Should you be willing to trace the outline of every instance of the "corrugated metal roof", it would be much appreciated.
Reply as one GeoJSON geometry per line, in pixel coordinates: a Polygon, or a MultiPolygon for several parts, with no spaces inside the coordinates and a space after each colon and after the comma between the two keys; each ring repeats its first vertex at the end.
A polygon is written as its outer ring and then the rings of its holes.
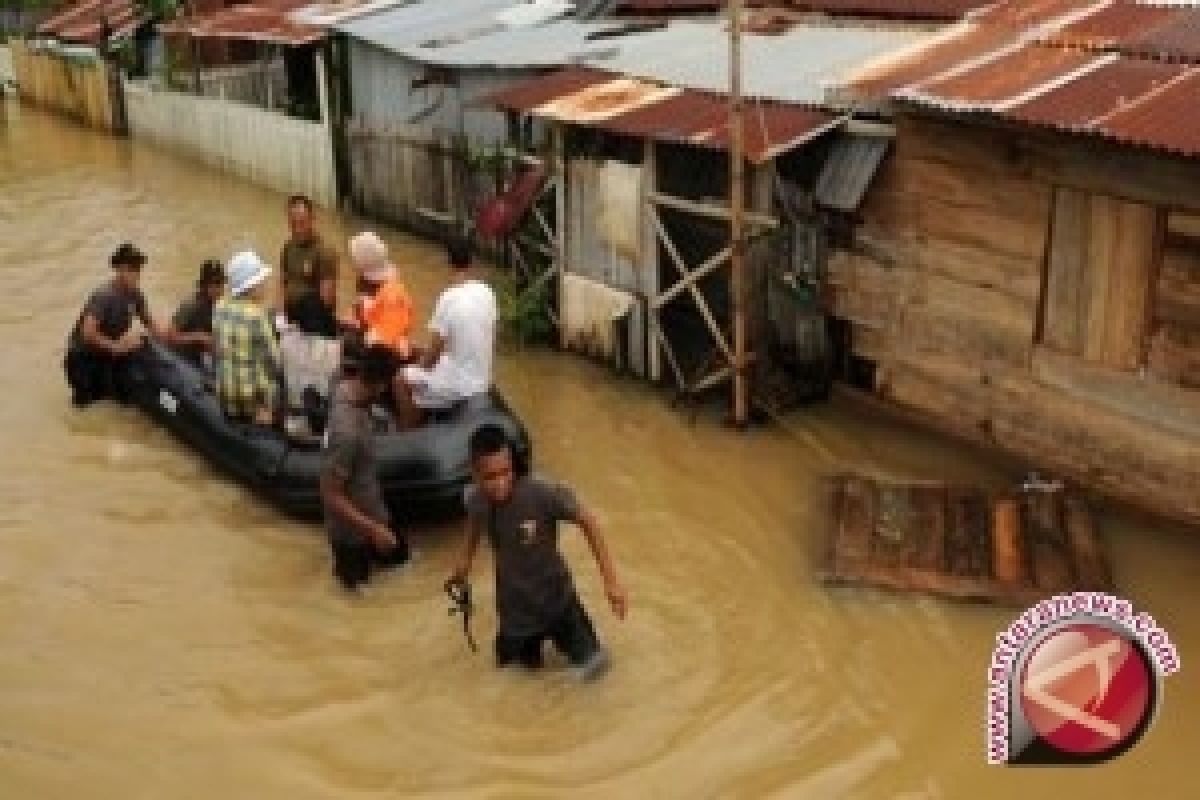
{"type": "Polygon", "coordinates": [[[940,21],[951,21],[960,19],[969,12],[989,5],[994,0],[789,0],[784,4],[799,10],[837,15],[847,15],[894,19],[940,21]]]}
{"type": "Polygon", "coordinates": [[[898,95],[907,99],[920,99],[930,103],[959,110],[998,109],[1019,103],[1030,94],[1044,92],[1051,84],[1069,81],[1074,75],[1097,65],[1098,55],[1087,51],[1030,45],[948,78],[934,80],[900,91],[898,95]]]}
{"type": "Polygon", "coordinates": [[[1200,9],[1189,8],[1180,10],[1163,20],[1160,24],[1137,35],[1127,37],[1127,42],[1121,49],[1126,52],[1163,60],[1184,61],[1191,63],[1200,62],[1200,9]]]}
{"type": "Polygon", "coordinates": [[[870,184],[882,163],[891,142],[889,137],[852,134],[841,134],[836,138],[823,166],[814,190],[815,200],[824,207],[850,212],[858,209],[870,184]]]}
{"type": "Polygon", "coordinates": [[[887,64],[851,77],[846,93],[863,97],[882,94],[942,110],[987,112],[1017,121],[1099,136],[1189,155],[1200,155],[1200,139],[1195,112],[1198,82],[1193,70],[1173,62],[1200,63],[1200,8],[1148,8],[1127,0],[1035,0],[1026,3],[1008,0],[949,30],[932,44],[920,45],[887,64]]]}
{"type": "Polygon", "coordinates": [[[962,23],[934,36],[928,41],[897,52],[893,57],[868,66],[851,76],[845,88],[857,99],[883,98],[900,88],[916,84],[961,70],[982,55],[997,53],[1020,45],[1021,33],[1005,27],[980,25],[968,22],[962,23]]]}
{"type": "Polygon", "coordinates": [[[1178,78],[1187,69],[1182,66],[1127,59],[1116,59],[1075,80],[1053,89],[1011,109],[1010,114],[1013,118],[1032,123],[1071,130],[1086,131],[1092,130],[1106,118],[1136,103],[1153,91],[1178,78]]]}
{"type": "Polygon", "coordinates": [[[160,26],[161,32],[185,35],[200,39],[228,39],[298,46],[318,41],[324,37],[324,31],[320,28],[295,22],[288,17],[288,12],[305,5],[305,0],[269,0],[269,4],[265,2],[238,5],[207,14],[181,18],[160,26]]]}
{"type": "MultiPolygon", "coordinates": [[[[744,37],[743,44],[743,90],[746,96],[800,105],[822,105],[826,100],[826,89],[867,62],[926,38],[928,34],[914,31],[840,27],[798,26],[780,35],[744,37]]],[[[596,68],[698,90],[722,92],[728,88],[728,34],[723,23],[676,20],[663,29],[616,40],[613,54],[604,58],[585,58],[582,62],[596,68]]]]}
{"type": "Polygon", "coordinates": [[[146,19],[131,0],[85,0],[65,7],[42,22],[35,30],[40,34],[54,37],[63,41],[92,45],[101,44],[103,37],[104,24],[108,25],[110,39],[120,39],[131,35],[146,19]]]}
{"type": "MultiPolygon", "coordinates": [[[[713,94],[684,90],[661,101],[610,119],[604,124],[605,129],[631,136],[691,145],[724,151],[730,147],[732,131],[727,98],[713,94]]],[[[764,102],[753,102],[745,105],[742,114],[743,147],[747,159],[753,163],[763,163],[828,131],[840,123],[840,118],[822,111],[764,102]]]]}
{"type": "MultiPolygon", "coordinates": [[[[729,110],[726,98],[715,94],[678,88],[582,69],[570,69],[524,82],[488,98],[499,107],[630,136],[723,150],[727,149],[730,141],[729,110]]],[[[836,127],[842,119],[826,112],[763,102],[749,102],[742,113],[743,139],[747,159],[755,163],[767,161],[836,127]]]]}
{"type": "Polygon", "coordinates": [[[388,9],[411,0],[344,0],[334,3],[312,3],[308,0],[256,0],[213,11],[180,18],[160,25],[160,30],[166,33],[181,34],[201,39],[226,39],[251,41],[298,46],[318,41],[324,37],[325,30],[335,24],[388,9]]]}
{"type": "MultiPolygon", "coordinates": [[[[944,21],[960,19],[968,12],[988,5],[995,0],[750,0],[744,4],[747,8],[764,7],[788,8],[809,12],[893,19],[944,21]]],[[[728,5],[727,0],[614,0],[613,4],[618,11],[642,14],[668,14],[683,11],[716,11],[724,9],[728,5]]]]}
{"type": "Polygon", "coordinates": [[[508,110],[526,112],[551,101],[558,97],[574,93],[587,87],[608,81],[612,76],[602,72],[576,68],[562,70],[543,76],[536,80],[531,80],[518,83],[488,97],[488,102],[496,107],[508,110]]]}
{"type": "Polygon", "coordinates": [[[334,26],[336,30],[410,60],[447,67],[492,67],[497,68],[556,67],[577,61],[589,54],[603,55],[615,46],[609,41],[589,41],[587,37],[595,32],[625,25],[581,22],[573,19],[560,19],[539,25],[513,26],[502,23],[497,16],[515,7],[515,0],[438,0],[434,2],[418,2],[334,26]]]}
{"type": "Polygon", "coordinates": [[[1179,9],[1128,3],[1114,3],[1043,38],[1048,43],[1094,49],[1106,49],[1115,47],[1139,34],[1154,28],[1178,13],[1179,9]]]}
{"type": "Polygon", "coordinates": [[[1103,123],[1103,132],[1110,137],[1183,155],[1194,156],[1200,154],[1200,123],[1197,119],[1197,111],[1200,107],[1200,69],[1193,68],[1175,82],[1144,100],[1112,115],[1103,123]]]}
{"type": "MultiPolygon", "coordinates": [[[[597,34],[623,29],[625,22],[594,23],[569,18],[527,27],[507,27],[495,21],[495,14],[512,5],[512,0],[443,0],[403,7],[337,26],[337,30],[414,61],[448,67],[502,68],[547,67],[577,64],[663,83],[706,91],[724,91],[728,83],[728,34],[722,21],[676,21],[657,29],[595,39],[597,34]]],[[[772,36],[746,36],[743,43],[743,88],[746,96],[797,104],[818,105],[825,101],[825,86],[869,60],[928,37],[924,32],[806,25],[772,36]]]]}

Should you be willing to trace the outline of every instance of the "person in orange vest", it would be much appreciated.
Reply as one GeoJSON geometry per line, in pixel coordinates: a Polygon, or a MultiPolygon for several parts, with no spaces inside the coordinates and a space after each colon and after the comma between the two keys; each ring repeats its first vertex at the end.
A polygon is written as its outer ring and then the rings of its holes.
{"type": "Polygon", "coordinates": [[[349,242],[350,257],[358,278],[359,293],[353,308],[352,318],[343,321],[361,335],[364,346],[383,345],[396,355],[398,364],[406,362],[410,356],[410,336],[412,321],[412,303],[406,287],[400,282],[396,269],[389,259],[386,245],[377,234],[367,231],[352,237],[349,242]]]}

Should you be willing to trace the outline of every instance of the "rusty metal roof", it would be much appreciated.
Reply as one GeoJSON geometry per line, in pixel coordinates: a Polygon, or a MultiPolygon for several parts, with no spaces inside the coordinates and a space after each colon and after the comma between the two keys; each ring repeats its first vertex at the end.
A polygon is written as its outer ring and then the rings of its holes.
{"type": "Polygon", "coordinates": [[[175,33],[202,39],[228,39],[298,46],[312,43],[324,38],[326,29],[367,14],[401,5],[407,0],[342,0],[338,2],[313,2],[309,0],[253,0],[253,2],[241,4],[211,12],[181,18],[159,26],[164,33],[175,33]]]}
{"type": "Polygon", "coordinates": [[[963,24],[936,36],[929,41],[896,53],[892,58],[883,60],[867,67],[850,77],[845,88],[858,98],[882,98],[903,87],[921,83],[962,68],[981,55],[994,53],[1020,44],[1020,33],[1004,27],[963,24]]]}
{"type": "MultiPolygon", "coordinates": [[[[630,136],[721,150],[727,149],[730,141],[729,109],[726,98],[718,94],[679,88],[583,69],[573,68],[525,81],[491,96],[489,101],[502,108],[630,136]]],[[[742,116],[746,158],[753,163],[763,163],[836,127],[842,119],[821,110],[764,102],[746,102],[742,116]]]]}
{"type": "Polygon", "coordinates": [[[117,39],[129,36],[147,20],[132,0],[84,0],[63,8],[36,27],[37,33],[73,43],[95,45],[102,43],[104,26],[107,21],[110,39],[117,39]]]}
{"type": "Polygon", "coordinates": [[[1151,95],[1148,99],[1131,105],[1126,109],[1114,114],[1103,122],[1103,132],[1112,138],[1188,156],[1200,155],[1200,127],[1195,120],[1195,110],[1200,107],[1200,69],[1192,68],[1173,83],[1151,95]]]}
{"type": "Polygon", "coordinates": [[[259,2],[237,5],[210,13],[180,18],[160,26],[161,32],[179,34],[199,39],[227,39],[297,46],[319,41],[325,33],[321,28],[291,21],[288,13],[306,5],[306,0],[259,0],[259,2]]]}
{"type": "Polygon", "coordinates": [[[1119,3],[1105,7],[1044,37],[1043,42],[1064,46],[1094,49],[1112,49],[1138,35],[1154,28],[1178,13],[1178,8],[1144,5],[1133,3],[1119,3]]]}
{"type": "Polygon", "coordinates": [[[1200,8],[1184,8],[1165,18],[1159,25],[1146,30],[1135,36],[1129,36],[1126,43],[1121,48],[1123,52],[1161,60],[1195,63],[1200,62],[1200,8]]]}
{"type": "Polygon", "coordinates": [[[1016,119],[1037,124],[1073,130],[1090,131],[1102,126],[1108,117],[1134,105],[1151,93],[1178,78],[1186,71],[1186,67],[1149,61],[1117,58],[1107,63],[1073,81],[1063,84],[1011,109],[1010,115],[1016,119]]]}
{"type": "Polygon", "coordinates": [[[1029,45],[948,78],[930,81],[900,92],[899,96],[911,99],[919,98],[934,104],[962,110],[975,109],[1003,108],[1053,83],[1067,80],[1080,69],[1092,64],[1097,58],[1096,54],[1086,51],[1029,45]]]}
{"type": "Polygon", "coordinates": [[[798,10],[839,15],[912,20],[951,21],[960,19],[969,12],[988,5],[994,0],[787,0],[781,4],[798,10]]]}
{"type": "MultiPolygon", "coordinates": [[[[960,19],[968,12],[988,5],[995,0],[749,0],[745,4],[746,8],[767,7],[840,15],[898,19],[945,21],[960,19]]],[[[668,14],[683,11],[716,11],[724,9],[728,5],[727,0],[617,0],[615,7],[620,11],[641,14],[668,14]]]]}
{"type": "Polygon", "coordinates": [[[589,86],[606,82],[612,77],[608,73],[580,68],[571,68],[548,74],[538,79],[520,82],[488,97],[488,104],[507,110],[525,112],[547,103],[558,97],[574,93],[589,86]]]}
{"type": "Polygon", "coordinates": [[[888,97],[946,111],[986,113],[1014,121],[1093,135],[1182,154],[1200,156],[1200,128],[1194,115],[1200,78],[1200,8],[1177,3],[1167,8],[1125,0],[1005,0],[954,26],[928,42],[918,43],[898,56],[849,77],[841,91],[862,103],[888,97]]]}

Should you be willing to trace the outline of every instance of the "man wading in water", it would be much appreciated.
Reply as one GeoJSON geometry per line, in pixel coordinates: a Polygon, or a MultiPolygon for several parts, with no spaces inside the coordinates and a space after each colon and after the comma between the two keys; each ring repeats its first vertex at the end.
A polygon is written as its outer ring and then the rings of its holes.
{"type": "Polygon", "coordinates": [[[447,582],[447,589],[465,585],[481,535],[486,530],[496,557],[496,596],[499,631],[494,645],[498,667],[516,663],[532,669],[542,666],[543,642],[549,638],[584,679],[597,677],[607,669],[609,660],[578,597],[568,568],[558,548],[558,523],[565,520],[581,527],[599,568],[610,605],[618,618],[625,618],[628,596],[618,580],[594,516],[581,508],[573,492],[565,486],[515,472],[512,447],[503,429],[490,424],[476,430],[469,443],[474,483],[466,490],[467,538],[460,564],[447,582]]]}
{"type": "Polygon", "coordinates": [[[369,409],[390,385],[394,372],[393,356],[384,346],[375,346],[347,354],[347,375],[335,388],[325,435],[320,480],[320,491],[333,559],[333,573],[347,590],[354,590],[369,579],[372,567],[398,566],[407,562],[410,554],[405,536],[393,532],[389,524],[389,516],[377,475],[375,435],[369,409]]]}

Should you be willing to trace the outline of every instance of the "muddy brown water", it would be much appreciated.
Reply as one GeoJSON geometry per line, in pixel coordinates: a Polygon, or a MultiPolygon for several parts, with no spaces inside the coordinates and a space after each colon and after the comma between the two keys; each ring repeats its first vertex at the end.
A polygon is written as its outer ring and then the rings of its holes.
{"type": "MultiPolygon", "coordinates": [[[[1119,586],[1165,626],[1179,646],[1184,670],[1167,681],[1161,713],[1144,743],[1117,763],[1091,770],[1022,771],[984,766],[984,678],[992,641],[1014,612],[869,591],[822,589],[811,578],[815,538],[823,523],[814,504],[819,473],[848,466],[887,476],[1002,481],[1000,468],[943,440],[830,406],[796,414],[782,427],[733,434],[704,414],[692,425],[656,392],[565,354],[508,350],[499,358],[498,381],[534,433],[539,469],[572,482],[601,519],[632,599],[632,614],[620,624],[606,610],[593,564],[578,536],[564,539],[581,591],[617,661],[604,682],[580,687],[558,669],[536,677],[498,672],[468,650],[439,590],[458,543],[453,526],[417,531],[418,561],[352,600],[334,590],[320,531],[278,516],[133,411],[108,407],[72,412],[59,368],[63,338],[88,290],[106,277],[105,257],[120,239],[136,239],[152,256],[143,284],[161,316],[188,290],[200,260],[250,244],[274,258],[283,234],[282,197],[142,146],[92,133],[9,102],[0,121],[0,363],[5,377],[0,426],[0,798],[71,798],[666,797],[920,798],[1200,796],[1188,759],[1196,754],[1200,691],[1190,658],[1200,651],[1200,542],[1195,535],[1107,514],[1101,523],[1119,586]]],[[[437,249],[391,232],[387,234],[424,315],[444,276],[437,249]]],[[[486,646],[494,629],[488,557],[478,563],[479,637],[486,646]]],[[[359,223],[325,216],[322,227],[341,242],[359,223]]]]}

